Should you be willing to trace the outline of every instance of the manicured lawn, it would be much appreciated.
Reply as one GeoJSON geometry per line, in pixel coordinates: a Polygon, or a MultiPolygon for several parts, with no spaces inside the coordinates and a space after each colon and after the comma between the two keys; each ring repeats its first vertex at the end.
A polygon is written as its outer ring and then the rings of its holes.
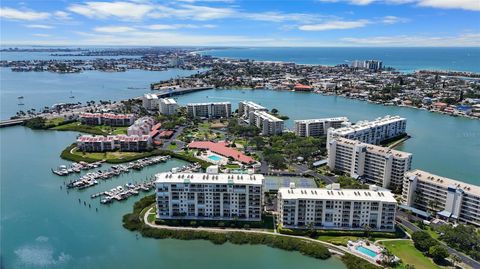
{"type": "Polygon", "coordinates": [[[177,149],[178,147],[178,145],[176,144],[169,144],[167,148],[168,150],[172,150],[172,151],[177,149]]]}
{"type": "Polygon", "coordinates": [[[54,118],[50,118],[46,121],[45,125],[55,125],[55,126],[63,122],[64,120],[64,118],[62,117],[58,117],[54,118]]]}
{"type": "Polygon", "coordinates": [[[117,151],[111,152],[89,152],[84,154],[76,149],[75,149],[71,152],[75,155],[76,155],[93,159],[100,161],[101,160],[120,160],[126,158],[130,158],[145,155],[145,153],[141,152],[121,152],[117,151]]]}
{"type": "Polygon", "coordinates": [[[52,128],[53,130],[64,131],[75,131],[92,134],[99,135],[107,135],[126,134],[127,132],[127,128],[129,127],[115,127],[100,125],[96,126],[84,125],[78,122],[75,122],[67,124],[58,126],[52,128]]]}
{"type": "Polygon", "coordinates": [[[401,259],[404,264],[409,264],[414,265],[416,269],[438,269],[443,268],[437,265],[431,260],[414,247],[413,243],[409,240],[396,240],[392,241],[388,241],[380,242],[395,255],[401,259]]]}
{"type": "Polygon", "coordinates": [[[339,245],[346,246],[349,240],[350,241],[355,241],[359,239],[361,239],[361,237],[351,236],[333,236],[323,235],[316,238],[319,240],[331,243],[335,245],[339,245]]]}
{"type": "Polygon", "coordinates": [[[427,229],[425,229],[426,232],[430,234],[431,237],[438,240],[440,236],[440,235],[433,230],[430,226],[427,226],[427,229]]]}
{"type": "Polygon", "coordinates": [[[224,166],[226,167],[224,168],[234,169],[238,169],[241,167],[237,164],[228,164],[224,166]]]}

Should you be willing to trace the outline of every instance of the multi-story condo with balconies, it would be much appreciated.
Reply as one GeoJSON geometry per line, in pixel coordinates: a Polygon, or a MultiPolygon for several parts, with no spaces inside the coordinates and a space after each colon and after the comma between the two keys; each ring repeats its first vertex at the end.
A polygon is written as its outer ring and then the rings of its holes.
{"type": "Polygon", "coordinates": [[[476,226],[480,226],[480,187],[444,177],[439,176],[420,170],[413,170],[405,173],[405,177],[402,194],[402,198],[406,206],[425,211],[433,211],[437,213],[437,216],[448,220],[471,224],[476,226]]]}
{"type": "Polygon", "coordinates": [[[390,139],[406,134],[406,126],[407,120],[398,116],[385,116],[385,117],[377,119],[373,121],[362,121],[355,123],[357,124],[336,129],[330,128],[327,133],[327,144],[332,138],[341,137],[356,140],[366,143],[377,145],[390,139]]]}
{"type": "Polygon", "coordinates": [[[149,135],[155,123],[155,120],[151,117],[146,116],[136,120],[133,125],[132,125],[127,128],[127,134],[130,135],[149,135]]]}
{"type": "Polygon", "coordinates": [[[303,229],[311,228],[324,229],[363,230],[368,228],[374,231],[395,231],[395,216],[397,203],[392,193],[388,190],[373,185],[368,189],[340,189],[340,185],[335,183],[324,188],[296,188],[293,186],[280,188],[278,192],[278,209],[279,213],[278,220],[280,226],[284,228],[303,229]]]}
{"type": "Polygon", "coordinates": [[[117,149],[121,151],[138,151],[136,152],[146,151],[152,149],[152,138],[147,135],[122,135],[100,136],[83,135],[77,138],[77,146],[81,151],[90,152],[101,152],[112,151],[117,149]]]}
{"type": "Polygon", "coordinates": [[[403,184],[404,174],[411,169],[412,154],[375,145],[363,143],[359,141],[342,138],[338,138],[331,140],[328,144],[328,166],[330,170],[347,173],[351,177],[363,180],[385,188],[394,189],[401,189],[403,184]]]}
{"type": "Polygon", "coordinates": [[[79,119],[82,124],[91,125],[98,125],[119,126],[128,126],[134,123],[135,117],[133,114],[123,114],[103,113],[83,113],[79,115],[79,119]]]}
{"type": "Polygon", "coordinates": [[[249,115],[249,119],[248,121],[250,125],[253,125],[259,128],[262,135],[271,135],[282,134],[284,127],[284,121],[272,115],[265,111],[259,111],[250,111],[249,115]]]}
{"type": "Polygon", "coordinates": [[[326,136],[329,128],[333,128],[336,129],[342,127],[342,125],[348,122],[348,118],[344,117],[338,117],[334,118],[311,119],[303,120],[295,120],[295,127],[294,131],[297,136],[304,137],[311,137],[309,136],[315,137],[326,136]]]}
{"type": "Polygon", "coordinates": [[[172,98],[162,98],[160,99],[159,100],[159,112],[162,114],[167,115],[171,115],[176,114],[178,107],[178,105],[176,101],[172,98]]]}
{"type": "Polygon", "coordinates": [[[231,115],[231,102],[213,102],[211,103],[191,103],[187,104],[187,113],[189,117],[194,118],[198,117],[201,118],[229,118],[231,115]]]}
{"type": "Polygon", "coordinates": [[[142,98],[142,107],[148,110],[158,110],[159,108],[159,99],[157,95],[152,93],[146,93],[142,98]]]}
{"type": "Polygon", "coordinates": [[[263,111],[267,112],[269,110],[268,109],[258,104],[251,101],[240,101],[238,107],[238,113],[239,117],[244,118],[242,119],[248,120],[249,116],[249,113],[252,111],[263,111]]]}
{"type": "Polygon", "coordinates": [[[230,220],[255,221],[261,220],[262,208],[262,186],[263,176],[259,174],[226,174],[218,173],[218,167],[209,167],[206,173],[182,173],[170,172],[160,173],[156,175],[156,193],[157,219],[207,219],[230,220]]]}

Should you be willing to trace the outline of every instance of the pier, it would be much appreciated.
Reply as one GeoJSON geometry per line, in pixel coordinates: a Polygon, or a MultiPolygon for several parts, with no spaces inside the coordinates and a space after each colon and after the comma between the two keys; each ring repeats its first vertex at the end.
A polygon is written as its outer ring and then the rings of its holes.
{"type": "Polygon", "coordinates": [[[25,119],[13,119],[11,120],[1,120],[0,123],[0,128],[8,127],[10,126],[21,125],[27,120],[25,119]]]}

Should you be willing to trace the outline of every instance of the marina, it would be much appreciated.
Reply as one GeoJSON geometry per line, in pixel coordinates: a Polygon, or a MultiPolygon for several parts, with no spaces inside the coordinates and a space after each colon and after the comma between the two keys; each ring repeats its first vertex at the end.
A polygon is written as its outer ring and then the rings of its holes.
{"type": "Polygon", "coordinates": [[[101,198],[100,203],[103,204],[107,204],[111,203],[115,201],[120,201],[125,200],[132,196],[138,196],[141,191],[146,192],[151,191],[154,187],[154,180],[150,180],[139,184],[127,183],[123,186],[120,185],[107,191],[102,192],[91,195],[91,199],[101,198]]]}
{"type": "MultiPolygon", "coordinates": [[[[106,180],[120,175],[126,173],[130,172],[131,169],[140,170],[147,166],[149,166],[167,161],[171,157],[167,155],[168,156],[159,156],[146,158],[131,162],[124,165],[113,165],[110,169],[104,170],[100,170],[96,172],[90,172],[80,177],[79,179],[71,181],[66,185],[68,189],[75,188],[80,190],[88,188],[98,184],[100,182],[97,180],[106,180]]],[[[74,171],[72,167],[72,171],[74,171]]]]}
{"type": "Polygon", "coordinates": [[[66,176],[73,173],[80,173],[82,169],[83,170],[89,170],[97,168],[101,166],[103,162],[104,161],[98,161],[100,162],[89,163],[83,162],[73,163],[69,166],[65,165],[60,165],[56,170],[52,169],[53,173],[59,176],[66,176]]]}

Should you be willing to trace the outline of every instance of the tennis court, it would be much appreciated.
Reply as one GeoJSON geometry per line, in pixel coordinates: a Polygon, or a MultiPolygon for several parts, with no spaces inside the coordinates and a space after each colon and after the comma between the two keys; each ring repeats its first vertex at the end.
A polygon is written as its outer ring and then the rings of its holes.
{"type": "Polygon", "coordinates": [[[267,191],[273,190],[277,190],[281,187],[289,187],[291,182],[294,182],[296,187],[301,188],[315,188],[316,184],[313,178],[295,177],[272,176],[271,176],[266,176],[264,182],[264,190],[267,191]]]}

